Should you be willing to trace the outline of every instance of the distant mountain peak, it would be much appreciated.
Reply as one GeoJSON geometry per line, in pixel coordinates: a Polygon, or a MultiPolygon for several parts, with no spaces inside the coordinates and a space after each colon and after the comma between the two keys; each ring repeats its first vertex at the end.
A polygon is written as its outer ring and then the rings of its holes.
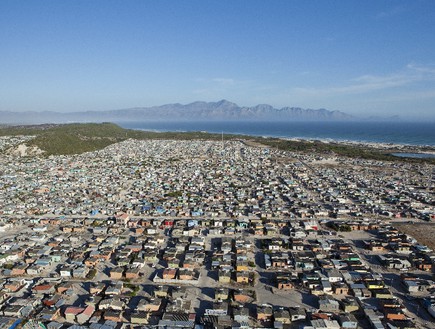
{"type": "Polygon", "coordinates": [[[238,105],[225,99],[223,99],[221,100],[217,102],[215,102],[219,105],[227,105],[236,106],[238,105]]]}
{"type": "Polygon", "coordinates": [[[99,122],[108,121],[117,122],[161,120],[171,121],[202,120],[224,120],[235,121],[239,120],[276,121],[287,121],[302,120],[321,121],[350,120],[355,118],[345,113],[338,111],[331,111],[324,109],[305,109],[297,107],[284,107],[279,109],[267,104],[261,104],[250,107],[246,106],[242,107],[225,99],[214,102],[197,101],[185,105],[177,103],[150,107],[139,107],[124,109],[105,111],[93,111],[64,113],[54,112],[38,112],[37,115],[30,115],[32,112],[25,116],[21,113],[7,112],[0,112],[0,123],[55,123],[78,122],[99,122]]]}

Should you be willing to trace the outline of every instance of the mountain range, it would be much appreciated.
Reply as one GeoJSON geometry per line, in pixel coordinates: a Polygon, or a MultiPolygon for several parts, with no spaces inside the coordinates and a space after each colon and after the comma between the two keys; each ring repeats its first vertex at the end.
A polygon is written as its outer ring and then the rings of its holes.
{"type": "Polygon", "coordinates": [[[53,123],[84,122],[110,122],[155,121],[170,121],[233,120],[278,121],[338,121],[355,119],[354,117],[345,113],[338,111],[331,111],[324,109],[304,109],[296,107],[285,107],[278,109],[266,104],[262,104],[251,107],[241,107],[234,103],[224,100],[216,102],[207,102],[199,101],[184,105],[178,103],[159,106],[147,107],[141,107],[125,109],[102,111],[60,112],[49,111],[35,112],[31,111],[25,112],[0,111],[0,123],[5,124],[30,124],[53,123]]]}

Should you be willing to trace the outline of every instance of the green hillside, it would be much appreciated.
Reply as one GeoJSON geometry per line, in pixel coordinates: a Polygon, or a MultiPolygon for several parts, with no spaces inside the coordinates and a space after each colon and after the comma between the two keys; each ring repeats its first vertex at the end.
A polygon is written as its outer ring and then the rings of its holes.
{"type": "MultiPolygon", "coordinates": [[[[221,140],[222,135],[203,132],[151,132],[125,129],[115,124],[109,123],[84,123],[82,124],[59,124],[7,127],[0,127],[0,136],[33,135],[34,139],[27,143],[28,146],[36,146],[43,150],[45,155],[58,155],[79,154],[85,152],[98,150],[110,145],[130,138],[135,139],[203,140],[221,140]]],[[[323,143],[319,141],[292,141],[275,138],[266,138],[249,136],[226,134],[224,140],[249,140],[273,148],[281,150],[303,152],[301,153],[333,154],[341,156],[356,157],[367,159],[390,161],[435,162],[434,159],[400,159],[388,154],[391,150],[384,150],[358,145],[347,145],[339,143],[323,143]]]]}
{"type": "MultiPolygon", "coordinates": [[[[201,132],[178,133],[174,132],[158,133],[124,129],[115,124],[109,123],[85,123],[81,124],[38,125],[25,126],[0,127],[0,136],[16,136],[20,135],[35,136],[34,139],[26,143],[29,146],[36,146],[44,151],[44,155],[58,155],[79,154],[85,152],[98,150],[110,145],[130,138],[137,139],[162,139],[185,140],[199,139],[216,140],[221,138],[221,135],[201,132]]],[[[227,135],[226,139],[234,136],[227,135]]]]}

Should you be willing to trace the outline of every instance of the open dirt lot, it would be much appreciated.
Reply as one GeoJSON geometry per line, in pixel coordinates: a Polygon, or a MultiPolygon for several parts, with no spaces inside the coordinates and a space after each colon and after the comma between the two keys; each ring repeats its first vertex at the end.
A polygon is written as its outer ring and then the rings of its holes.
{"type": "Polygon", "coordinates": [[[434,240],[435,232],[435,223],[411,223],[413,224],[407,223],[394,223],[394,226],[401,231],[414,237],[419,243],[428,246],[430,249],[435,250],[435,238],[434,240]]]}

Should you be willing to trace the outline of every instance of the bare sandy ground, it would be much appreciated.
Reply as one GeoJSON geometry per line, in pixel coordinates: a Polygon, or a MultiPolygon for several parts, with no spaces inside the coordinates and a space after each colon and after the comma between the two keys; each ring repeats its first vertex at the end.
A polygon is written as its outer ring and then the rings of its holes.
{"type": "Polygon", "coordinates": [[[24,144],[19,144],[19,145],[10,149],[9,149],[8,153],[12,155],[20,156],[21,157],[37,155],[44,153],[45,152],[35,146],[31,147],[28,147],[26,144],[22,143],[24,144]]]}
{"type": "Polygon", "coordinates": [[[407,223],[394,223],[395,227],[404,233],[408,234],[413,237],[421,244],[428,246],[430,249],[435,250],[435,223],[422,223],[418,222],[413,224],[407,223]]]}

